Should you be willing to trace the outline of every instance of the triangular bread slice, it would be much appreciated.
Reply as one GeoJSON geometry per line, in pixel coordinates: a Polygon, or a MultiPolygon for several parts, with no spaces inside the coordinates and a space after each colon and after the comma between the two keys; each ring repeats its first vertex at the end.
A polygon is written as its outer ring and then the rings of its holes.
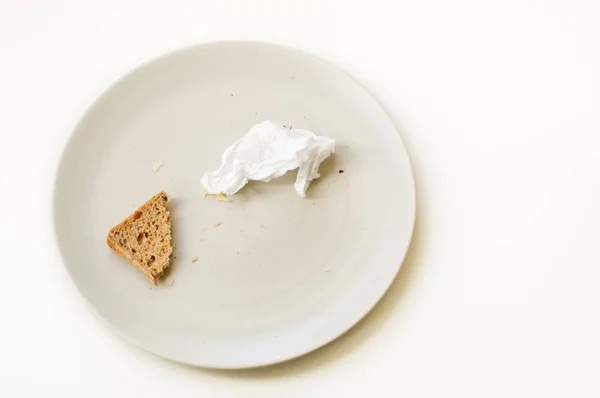
{"type": "Polygon", "coordinates": [[[173,251],[171,241],[171,222],[170,213],[167,209],[168,195],[162,190],[145,203],[131,215],[110,230],[107,239],[107,244],[121,256],[140,269],[151,281],[155,285],[164,272],[170,266],[170,257],[173,251]]]}

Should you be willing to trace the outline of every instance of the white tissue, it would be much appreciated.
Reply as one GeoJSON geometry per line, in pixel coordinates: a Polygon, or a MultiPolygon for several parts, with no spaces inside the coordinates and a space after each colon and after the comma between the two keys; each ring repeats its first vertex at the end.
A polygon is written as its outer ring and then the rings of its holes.
{"type": "Polygon", "coordinates": [[[299,168],[297,178],[294,186],[298,194],[302,197],[306,197],[306,191],[312,180],[320,177],[318,170],[321,163],[335,151],[335,140],[324,136],[318,136],[309,131],[300,129],[289,129],[270,121],[265,121],[252,127],[247,134],[232,144],[222,155],[222,164],[219,169],[206,172],[201,180],[202,185],[209,194],[218,194],[233,195],[251,180],[255,180],[267,182],[283,175],[288,171],[299,168]]]}

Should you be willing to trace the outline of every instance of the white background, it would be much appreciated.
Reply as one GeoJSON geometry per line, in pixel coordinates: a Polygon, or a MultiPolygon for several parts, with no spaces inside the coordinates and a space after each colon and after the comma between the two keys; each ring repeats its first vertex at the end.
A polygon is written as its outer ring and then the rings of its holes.
{"type": "Polygon", "coordinates": [[[0,249],[4,271],[0,295],[0,386],[3,396],[45,396],[56,391],[64,396],[223,397],[600,397],[600,15],[599,1],[392,1],[260,0],[248,1],[0,0],[0,249]],[[88,311],[63,270],[52,236],[50,197],[55,166],[71,129],[86,107],[114,80],[141,63],[178,47],[220,39],[256,39],[291,45],[323,57],[351,73],[373,93],[393,117],[410,152],[417,182],[418,216],[413,245],[400,274],[383,300],[363,322],[337,341],[301,359],[265,369],[230,372],[200,370],[177,365],[141,351],[118,338],[88,311]]]}

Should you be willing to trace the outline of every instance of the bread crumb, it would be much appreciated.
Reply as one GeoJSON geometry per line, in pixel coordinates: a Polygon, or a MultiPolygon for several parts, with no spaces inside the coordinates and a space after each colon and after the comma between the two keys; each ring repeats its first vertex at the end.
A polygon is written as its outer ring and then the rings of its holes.
{"type": "Polygon", "coordinates": [[[202,192],[203,197],[212,196],[214,196],[216,200],[223,202],[227,202],[230,200],[222,193],[214,194],[208,193],[204,188],[202,192]]]}
{"type": "Polygon", "coordinates": [[[331,270],[331,268],[327,268],[326,270],[325,268],[325,272],[330,272],[331,270]]]}
{"type": "Polygon", "coordinates": [[[193,257],[191,261],[193,263],[197,262],[198,261],[198,257],[193,257]]]}
{"type": "Polygon", "coordinates": [[[215,222],[214,226],[217,227],[221,225],[223,223],[220,221],[216,221],[218,222],[215,222]]]}
{"type": "Polygon", "coordinates": [[[261,222],[260,227],[260,228],[264,228],[264,226],[261,222]]]}
{"type": "Polygon", "coordinates": [[[163,166],[163,163],[161,162],[157,162],[159,163],[156,163],[153,167],[154,172],[158,172],[163,166]]]}

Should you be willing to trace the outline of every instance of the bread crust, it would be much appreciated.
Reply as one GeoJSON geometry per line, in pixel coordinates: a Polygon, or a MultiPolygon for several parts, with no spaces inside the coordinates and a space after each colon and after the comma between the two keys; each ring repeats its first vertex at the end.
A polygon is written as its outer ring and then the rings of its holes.
{"type": "MultiPolygon", "coordinates": [[[[132,254],[121,246],[116,238],[115,233],[120,230],[126,228],[126,226],[132,223],[158,201],[162,201],[165,207],[168,201],[168,196],[165,191],[161,191],[148,200],[135,211],[121,222],[112,228],[109,232],[106,241],[109,247],[115,251],[119,255],[127,260],[143,272],[156,287],[159,279],[170,265],[170,256],[172,253],[172,245],[169,245],[168,256],[169,260],[164,266],[159,269],[155,269],[143,266],[138,260],[134,258],[132,254]]],[[[170,224],[170,212],[166,210],[169,222],[170,224]]]]}

